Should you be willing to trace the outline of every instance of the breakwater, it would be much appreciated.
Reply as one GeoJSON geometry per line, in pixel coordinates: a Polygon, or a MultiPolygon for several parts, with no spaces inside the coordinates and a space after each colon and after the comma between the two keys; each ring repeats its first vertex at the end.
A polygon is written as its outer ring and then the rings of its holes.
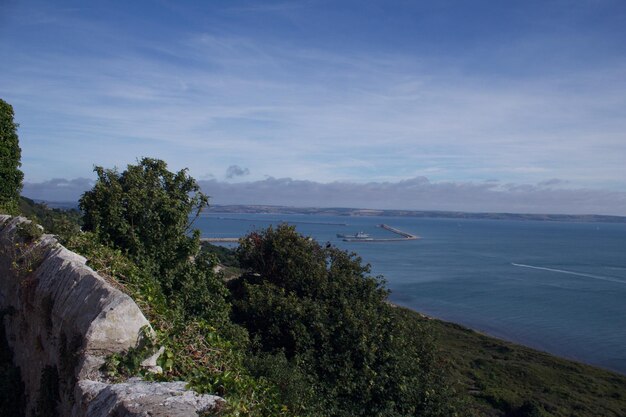
{"type": "Polygon", "coordinates": [[[420,238],[415,235],[403,231],[385,224],[379,224],[378,227],[382,228],[395,234],[401,236],[396,238],[361,238],[357,237],[351,238],[344,238],[343,240],[347,242],[389,242],[400,241],[415,240],[420,238]]]}
{"type": "Polygon", "coordinates": [[[379,227],[392,232],[401,236],[405,239],[410,240],[414,240],[419,238],[418,236],[402,231],[398,229],[385,224],[380,224],[379,227]]]}

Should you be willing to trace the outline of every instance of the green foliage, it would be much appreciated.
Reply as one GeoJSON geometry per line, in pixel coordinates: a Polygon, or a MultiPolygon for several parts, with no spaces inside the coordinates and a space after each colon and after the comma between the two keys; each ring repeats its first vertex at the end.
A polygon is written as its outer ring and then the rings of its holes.
{"type": "Polygon", "coordinates": [[[285,410],[291,415],[305,416],[324,415],[324,402],[317,397],[315,387],[311,378],[301,369],[288,360],[282,352],[276,353],[260,352],[256,354],[250,354],[246,359],[245,364],[254,377],[264,379],[270,381],[275,385],[280,404],[284,404],[285,410]]]}
{"type": "Polygon", "coordinates": [[[135,260],[146,266],[154,269],[167,293],[171,293],[175,284],[176,270],[191,257],[197,255],[199,248],[199,232],[194,230],[191,236],[187,235],[191,227],[190,215],[195,219],[203,208],[208,205],[208,197],[200,192],[199,187],[194,179],[187,175],[186,169],[175,173],[169,172],[164,161],[144,157],[137,165],[129,165],[126,171],[120,173],[114,169],[95,168],[98,178],[95,187],[80,198],[80,207],[84,214],[84,230],[93,231],[102,242],[122,250],[135,260]]]}
{"type": "Polygon", "coordinates": [[[201,247],[202,251],[215,255],[219,261],[220,264],[229,267],[238,268],[240,266],[236,251],[230,248],[222,246],[214,245],[210,243],[206,242],[202,242],[201,247]]]}
{"type": "Polygon", "coordinates": [[[5,212],[11,214],[16,214],[18,209],[18,202],[19,196],[22,186],[23,174],[19,168],[21,165],[21,151],[18,138],[17,131],[18,124],[14,122],[14,114],[13,107],[0,98],[0,212],[5,212]]]}
{"type": "MultiPolygon", "coordinates": [[[[455,415],[455,410],[442,394],[452,393],[437,375],[440,371],[430,339],[421,327],[408,327],[386,302],[388,292],[379,278],[368,276],[370,266],[362,265],[360,258],[329,245],[323,247],[313,240],[299,235],[292,226],[282,225],[275,229],[270,228],[261,233],[252,233],[242,241],[238,252],[242,268],[248,271],[242,277],[229,283],[233,296],[233,316],[235,321],[244,325],[258,344],[257,351],[282,355],[311,381],[315,389],[316,401],[323,404],[324,415],[357,416],[455,415]]],[[[276,382],[288,379],[282,376],[276,382]]]]}
{"type": "Polygon", "coordinates": [[[43,235],[43,231],[40,226],[33,222],[24,222],[17,225],[15,235],[12,242],[3,246],[0,252],[6,255],[11,261],[11,270],[20,280],[20,285],[27,287],[34,284],[31,278],[32,273],[38,268],[43,259],[44,248],[37,244],[38,239],[43,235]]]}
{"type": "Polygon", "coordinates": [[[112,248],[99,242],[96,236],[90,232],[73,235],[65,245],[68,249],[81,254],[87,258],[89,266],[102,276],[111,278],[108,281],[131,296],[151,322],[160,316],[167,307],[166,299],[156,278],[144,271],[118,249],[112,248]]]}
{"type": "Polygon", "coordinates": [[[19,204],[14,201],[3,201],[5,202],[0,202],[0,214],[18,215],[19,213],[19,204]]]}
{"type": "Polygon", "coordinates": [[[202,318],[216,325],[226,326],[230,322],[229,318],[230,306],[227,301],[227,290],[224,284],[214,272],[216,261],[212,254],[200,253],[192,261],[182,262],[175,271],[173,283],[169,295],[173,305],[183,308],[187,316],[197,318],[202,318]]]}
{"type": "Polygon", "coordinates": [[[84,213],[84,229],[95,233],[100,242],[121,250],[141,266],[143,270],[157,278],[164,295],[190,317],[203,318],[214,324],[228,322],[228,309],[225,287],[213,271],[216,261],[209,253],[199,253],[199,231],[190,231],[193,221],[208,204],[208,197],[201,193],[195,180],[187,175],[186,169],[175,173],[168,171],[165,162],[144,157],[137,165],[129,165],[126,171],[119,173],[115,170],[106,170],[101,167],[94,168],[99,178],[93,189],[85,193],[80,200],[80,206],[84,213]]]}
{"type": "Polygon", "coordinates": [[[47,233],[54,234],[63,245],[70,237],[80,232],[80,227],[82,223],[82,215],[78,210],[74,209],[66,210],[56,208],[52,209],[41,203],[36,203],[32,200],[24,197],[20,197],[19,204],[19,210],[22,215],[39,224],[44,228],[47,233]]]}
{"type": "Polygon", "coordinates": [[[31,243],[36,240],[40,238],[43,234],[43,229],[39,225],[34,222],[24,222],[17,225],[16,230],[16,234],[18,238],[26,243],[31,243]]]}
{"type": "Polygon", "coordinates": [[[141,330],[137,346],[131,348],[127,351],[123,353],[116,353],[108,357],[103,367],[105,373],[109,379],[116,382],[121,382],[129,377],[142,373],[141,365],[142,361],[156,352],[155,337],[151,334],[151,330],[148,326],[144,326],[141,330]]]}
{"type": "MultiPolygon", "coordinates": [[[[186,380],[195,391],[202,393],[220,394],[226,398],[227,404],[220,414],[226,416],[276,416],[285,415],[275,387],[261,378],[255,378],[249,374],[244,365],[247,336],[245,330],[227,320],[218,319],[207,311],[213,308],[220,311],[223,300],[216,303],[214,298],[223,296],[224,288],[211,288],[218,280],[209,285],[203,279],[198,279],[197,270],[188,265],[187,276],[181,275],[181,284],[172,287],[171,295],[166,296],[158,278],[139,266],[120,250],[103,244],[93,232],[85,232],[74,236],[65,244],[68,248],[84,255],[92,268],[134,299],[149,320],[155,332],[154,336],[144,335],[143,344],[123,354],[111,356],[103,368],[111,379],[117,381],[131,376],[142,375],[145,379],[166,380],[186,380]],[[161,346],[165,347],[165,353],[159,358],[158,365],[164,369],[161,375],[151,374],[139,366],[141,361],[157,350],[161,346]]],[[[192,265],[202,261],[211,266],[210,255],[205,254],[187,262],[192,265]]]]}

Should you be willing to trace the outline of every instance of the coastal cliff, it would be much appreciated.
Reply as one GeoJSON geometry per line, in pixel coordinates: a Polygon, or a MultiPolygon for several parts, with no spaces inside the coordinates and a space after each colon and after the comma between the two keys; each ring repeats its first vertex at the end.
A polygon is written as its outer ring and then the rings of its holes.
{"type": "MultiPolygon", "coordinates": [[[[35,238],[21,231],[38,227],[23,218],[0,215],[0,309],[6,342],[13,355],[13,363],[18,369],[24,388],[25,415],[90,416],[136,416],[140,415],[163,416],[193,416],[220,406],[221,398],[209,395],[200,395],[185,389],[185,382],[148,382],[135,378],[122,383],[109,383],[100,370],[108,356],[126,351],[138,344],[141,334],[147,329],[151,331],[148,321],[131,298],[114,287],[86,265],[86,259],[62,247],[53,236],[44,234],[35,238]]],[[[158,371],[154,358],[143,364],[158,371]]]]}

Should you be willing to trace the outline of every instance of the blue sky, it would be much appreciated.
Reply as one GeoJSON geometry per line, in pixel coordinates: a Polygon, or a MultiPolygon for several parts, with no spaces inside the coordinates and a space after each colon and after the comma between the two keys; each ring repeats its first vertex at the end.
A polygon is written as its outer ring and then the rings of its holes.
{"type": "MultiPolygon", "coordinates": [[[[269,179],[282,178],[326,184],[399,183],[425,177],[430,184],[489,184],[489,189],[507,193],[519,186],[612,193],[616,197],[605,211],[626,214],[623,194],[626,188],[626,4],[622,1],[282,1],[135,1],[51,2],[0,0],[0,97],[13,104],[19,124],[26,182],[31,184],[91,177],[93,165],[124,167],[143,155],[165,159],[173,169],[188,167],[192,175],[207,182],[260,184],[269,179]]],[[[459,196],[458,209],[463,210],[465,201],[459,196]]]]}

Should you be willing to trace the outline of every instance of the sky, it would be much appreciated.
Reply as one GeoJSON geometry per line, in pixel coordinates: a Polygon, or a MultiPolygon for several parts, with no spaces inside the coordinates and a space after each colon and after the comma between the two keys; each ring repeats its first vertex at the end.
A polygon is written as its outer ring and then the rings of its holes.
{"type": "Polygon", "coordinates": [[[0,0],[0,97],[14,106],[19,129],[26,196],[57,201],[74,200],[94,183],[94,165],[123,168],[144,156],[164,159],[172,170],[188,168],[216,204],[244,203],[413,209],[626,214],[626,2],[619,0],[542,1],[224,1],[60,1],[0,0]]]}

